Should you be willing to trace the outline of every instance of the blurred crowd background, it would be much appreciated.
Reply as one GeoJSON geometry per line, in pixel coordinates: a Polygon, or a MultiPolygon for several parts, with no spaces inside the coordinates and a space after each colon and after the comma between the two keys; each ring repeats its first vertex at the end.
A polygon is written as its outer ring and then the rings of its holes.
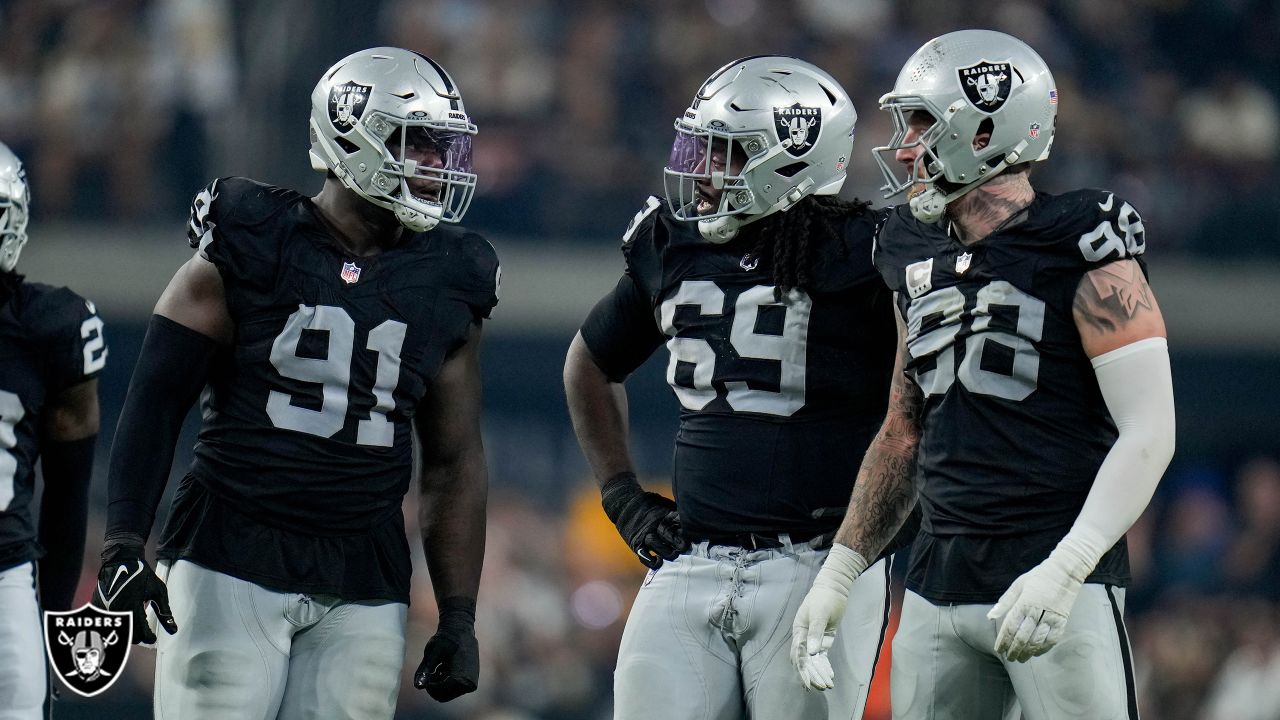
{"type": "MultiPolygon", "coordinates": [[[[45,283],[68,284],[100,304],[112,350],[102,384],[101,471],[151,303],[186,252],[183,233],[189,199],[214,176],[243,175],[311,193],[321,184],[306,160],[309,92],[324,69],[353,50],[395,44],[428,54],[450,70],[480,131],[475,147],[480,186],[466,223],[494,238],[509,282],[485,343],[486,439],[493,482],[488,549],[478,626],[484,661],[480,692],[443,706],[410,689],[409,675],[436,620],[426,573],[417,573],[400,717],[466,720],[599,720],[611,716],[611,674],[623,621],[643,574],[603,514],[570,430],[560,387],[560,363],[577,323],[621,269],[616,240],[647,194],[659,191],[675,118],[707,75],[735,57],[770,53],[795,55],[820,65],[842,82],[861,113],[847,194],[878,201],[880,178],[868,151],[889,138],[889,122],[876,104],[909,54],[931,36],[968,26],[1011,32],[1036,47],[1054,71],[1061,100],[1053,159],[1036,172],[1036,186],[1053,192],[1085,186],[1113,189],[1143,212],[1154,287],[1169,317],[1179,411],[1179,452],[1152,506],[1129,536],[1135,576],[1127,613],[1144,718],[1160,720],[1280,719],[1280,425],[1273,407],[1280,390],[1279,294],[1280,4],[1269,0],[1007,0],[987,3],[919,0],[0,0],[0,138],[25,159],[34,194],[32,240],[18,269],[45,283]]],[[[660,358],[643,367],[630,383],[636,456],[653,488],[667,484],[677,408],[662,385],[660,358]]],[[[149,717],[151,654],[134,650],[127,677],[100,698],[61,701],[58,718],[149,717]]],[[[82,599],[87,601],[101,533],[105,473],[97,473],[82,599]]],[[[880,672],[868,718],[888,718],[887,686],[880,672]]]]}

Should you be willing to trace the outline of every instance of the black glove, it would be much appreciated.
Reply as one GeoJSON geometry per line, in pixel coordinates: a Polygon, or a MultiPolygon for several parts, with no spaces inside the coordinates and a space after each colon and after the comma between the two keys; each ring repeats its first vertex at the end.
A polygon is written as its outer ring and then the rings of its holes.
{"type": "Polygon", "coordinates": [[[673,560],[690,547],[683,535],[675,502],[657,493],[644,491],[638,483],[634,473],[624,472],[609,479],[602,487],[602,504],[606,514],[618,529],[622,537],[645,565],[654,570],[658,569],[664,560],[673,560]]]}
{"type": "Polygon", "coordinates": [[[474,631],[476,600],[468,598],[454,597],[445,599],[441,602],[439,623],[437,631],[425,646],[423,659],[414,674],[414,688],[425,689],[432,698],[439,702],[446,702],[477,689],[479,670],[478,646],[474,631]]]}
{"type": "Polygon", "coordinates": [[[145,611],[148,604],[153,606],[162,627],[171,635],[176,633],[177,626],[170,608],[166,587],[145,561],[144,542],[141,536],[130,533],[122,533],[107,538],[102,555],[103,560],[93,598],[93,604],[105,610],[116,611],[129,611],[133,613],[133,643],[154,644],[157,638],[148,626],[145,611]]]}

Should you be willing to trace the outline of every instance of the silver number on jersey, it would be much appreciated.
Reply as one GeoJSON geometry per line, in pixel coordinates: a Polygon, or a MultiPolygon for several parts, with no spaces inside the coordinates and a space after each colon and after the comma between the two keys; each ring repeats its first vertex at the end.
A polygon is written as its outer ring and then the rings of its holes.
{"type": "MultiPolygon", "coordinates": [[[[322,305],[312,306],[301,305],[288,319],[283,330],[273,343],[269,359],[281,376],[322,386],[322,402],[319,411],[296,406],[288,393],[273,390],[269,393],[266,410],[275,427],[331,438],[345,427],[348,407],[351,366],[355,335],[355,322],[345,310],[339,307],[322,305]],[[297,355],[303,329],[328,333],[327,352],[325,358],[304,358],[297,355]]],[[[394,406],[394,389],[399,380],[400,356],[407,328],[404,323],[388,319],[369,332],[367,348],[378,354],[375,383],[372,392],[376,401],[368,419],[358,422],[357,444],[387,447],[393,445],[394,429],[385,416],[394,406]]]]}
{"type": "Polygon", "coordinates": [[[15,495],[15,480],[17,468],[17,458],[10,452],[17,444],[15,428],[25,415],[25,410],[18,395],[0,389],[0,511],[7,510],[15,495]]]}
{"type": "Polygon", "coordinates": [[[977,294],[974,308],[966,313],[964,294],[956,287],[943,288],[912,301],[907,312],[907,348],[914,360],[933,357],[933,367],[926,370],[916,369],[913,375],[926,397],[946,393],[957,378],[965,389],[972,393],[1019,401],[1029,396],[1037,388],[1040,356],[1033,343],[1041,340],[1045,317],[1045,302],[1025,293],[1003,280],[996,280],[982,287],[977,294]],[[1012,374],[984,369],[982,357],[992,343],[1003,346],[1013,353],[1012,374]],[[1016,334],[991,329],[993,307],[1013,308],[1017,312],[1016,334]],[[954,342],[966,318],[970,320],[972,332],[965,341],[965,356],[956,368],[954,342]]]}
{"type": "Polygon", "coordinates": [[[83,374],[87,376],[104,368],[108,352],[102,333],[103,322],[97,315],[93,315],[82,322],[80,329],[80,337],[86,341],[83,347],[83,374]]]}
{"type": "Polygon", "coordinates": [[[667,380],[683,407],[694,412],[700,410],[716,398],[716,391],[712,385],[716,357],[714,351],[705,339],[675,337],[678,331],[674,324],[676,310],[679,305],[698,305],[700,315],[723,315],[726,294],[712,281],[683,281],[675,294],[665,300],[661,306],[661,326],[664,333],[671,336],[667,343],[670,356],[667,372],[667,380]],[[676,373],[679,361],[693,364],[693,389],[676,383],[676,373]]]}
{"type": "MultiPolygon", "coordinates": [[[[781,367],[778,392],[751,388],[745,381],[726,381],[728,405],[735,411],[790,416],[805,405],[808,328],[812,303],[809,296],[796,289],[786,303],[775,301],[772,286],[756,286],[743,292],[735,302],[729,341],[739,357],[778,361],[781,367]],[[756,325],[760,310],[765,307],[781,307],[785,309],[782,335],[756,333],[756,325]]],[[[661,308],[661,325],[664,333],[671,336],[667,343],[670,356],[666,379],[684,408],[694,411],[703,410],[717,395],[712,383],[717,357],[707,340],[676,336],[678,331],[674,323],[676,308],[681,305],[696,305],[701,315],[719,316],[724,314],[726,294],[713,281],[689,280],[682,282],[676,293],[663,302],[661,308]],[[680,361],[694,365],[692,388],[677,384],[676,373],[680,361]]]]}

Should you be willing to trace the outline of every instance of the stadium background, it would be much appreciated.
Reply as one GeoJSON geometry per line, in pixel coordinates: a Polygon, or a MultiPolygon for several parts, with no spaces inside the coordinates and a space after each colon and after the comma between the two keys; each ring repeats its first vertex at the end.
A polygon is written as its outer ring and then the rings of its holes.
{"type": "MultiPolygon", "coordinates": [[[[1036,173],[1036,186],[1053,192],[1089,185],[1113,189],[1144,213],[1152,280],[1168,320],[1178,405],[1178,452],[1153,504],[1129,536],[1135,577],[1128,615],[1145,718],[1280,718],[1280,422],[1272,406],[1280,393],[1280,252],[1276,157],[1280,146],[1280,7],[1264,0],[1009,0],[989,3],[871,0],[382,0],[4,0],[0,7],[0,137],[25,160],[34,192],[32,238],[18,268],[34,280],[67,285],[96,301],[106,323],[111,355],[102,381],[103,419],[81,601],[88,600],[101,532],[106,455],[149,310],[175,268],[189,255],[183,231],[189,198],[214,176],[244,175],[314,193],[322,180],[307,167],[308,93],[325,67],[355,49],[388,43],[427,53],[451,71],[480,130],[475,149],[480,186],[466,223],[492,237],[504,263],[502,302],[485,332],[486,442],[493,485],[488,549],[478,622],[483,664],[480,692],[443,706],[410,689],[409,677],[436,619],[420,549],[399,718],[595,720],[610,717],[612,665],[626,610],[643,574],[602,514],[570,429],[559,381],[563,354],[581,318],[622,269],[616,240],[648,193],[659,191],[675,118],[705,75],[735,57],[764,53],[794,54],[830,70],[850,92],[861,115],[847,195],[878,199],[879,176],[868,150],[888,138],[888,118],[875,107],[906,57],[927,38],[955,29],[986,26],[1015,34],[1037,48],[1053,69],[1062,100],[1053,159],[1036,173]]],[[[630,384],[636,457],[649,484],[667,482],[676,406],[661,382],[661,357],[645,366],[630,384]]],[[[149,717],[152,654],[135,648],[126,677],[102,697],[60,701],[59,718],[149,717]]],[[[887,718],[887,692],[881,672],[869,718],[887,718]]],[[[175,473],[189,458],[190,421],[175,473]]]]}

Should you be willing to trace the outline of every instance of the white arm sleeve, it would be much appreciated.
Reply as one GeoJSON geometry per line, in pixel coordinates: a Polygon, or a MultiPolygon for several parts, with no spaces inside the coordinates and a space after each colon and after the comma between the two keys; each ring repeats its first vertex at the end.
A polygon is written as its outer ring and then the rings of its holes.
{"type": "Polygon", "coordinates": [[[1118,438],[1101,465],[1079,516],[1059,547],[1072,550],[1082,563],[1088,562],[1087,574],[1138,518],[1147,506],[1173,454],[1175,433],[1174,401],[1167,342],[1162,336],[1138,341],[1096,357],[1092,361],[1103,398],[1118,430],[1118,438]]]}

